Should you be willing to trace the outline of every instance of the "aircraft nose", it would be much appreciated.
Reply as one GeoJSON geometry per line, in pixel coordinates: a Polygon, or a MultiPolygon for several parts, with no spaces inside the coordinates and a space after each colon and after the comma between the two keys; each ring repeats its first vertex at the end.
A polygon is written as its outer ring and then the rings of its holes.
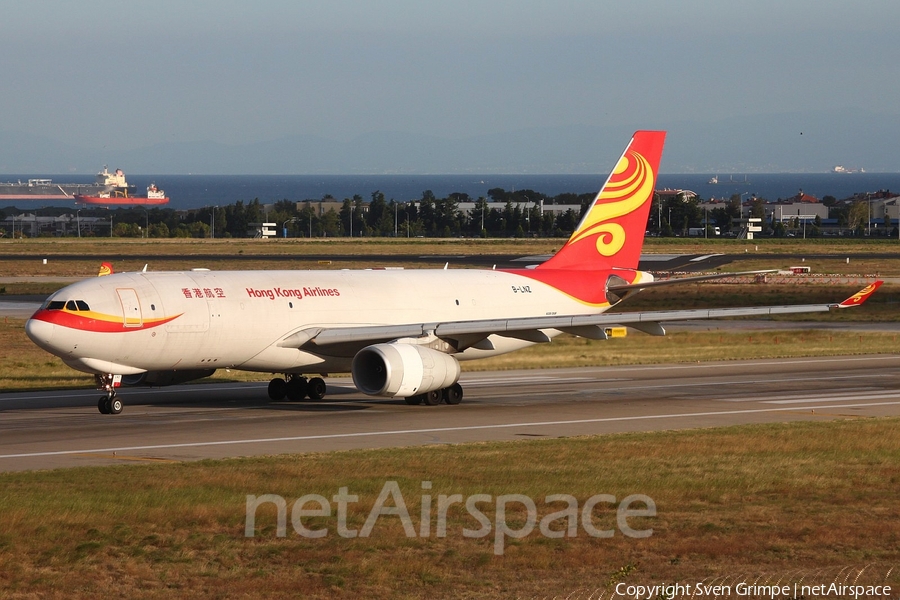
{"type": "Polygon", "coordinates": [[[45,350],[52,351],[52,340],[56,327],[54,324],[41,320],[32,318],[26,321],[25,327],[26,335],[38,346],[45,350]]]}

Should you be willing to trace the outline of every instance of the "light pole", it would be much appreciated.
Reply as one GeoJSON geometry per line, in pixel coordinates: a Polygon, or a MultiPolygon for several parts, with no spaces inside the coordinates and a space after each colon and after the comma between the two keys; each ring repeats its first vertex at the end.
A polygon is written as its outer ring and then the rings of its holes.
{"type": "Polygon", "coordinates": [[[215,239],[215,210],[218,206],[216,205],[212,207],[211,218],[210,228],[211,230],[211,239],[215,239]]]}
{"type": "Polygon", "coordinates": [[[528,205],[530,201],[527,195],[522,194],[526,201],[525,204],[526,210],[525,217],[526,215],[526,220],[528,231],[529,237],[530,235],[530,210],[528,205]]]}
{"type": "Polygon", "coordinates": [[[661,237],[662,228],[661,223],[661,214],[662,204],[661,199],[657,194],[658,217],[657,228],[658,226],[657,235],[661,237]]]}
{"type": "Polygon", "coordinates": [[[76,212],[77,233],[77,237],[81,239],[80,220],[80,209],[77,209],[76,212]]]}
{"type": "Polygon", "coordinates": [[[871,205],[870,196],[867,192],[867,237],[870,237],[871,217],[871,205]]]}
{"type": "Polygon", "coordinates": [[[284,221],[283,226],[283,237],[287,239],[287,223],[291,222],[295,222],[298,221],[298,217],[294,217],[284,221]]]}

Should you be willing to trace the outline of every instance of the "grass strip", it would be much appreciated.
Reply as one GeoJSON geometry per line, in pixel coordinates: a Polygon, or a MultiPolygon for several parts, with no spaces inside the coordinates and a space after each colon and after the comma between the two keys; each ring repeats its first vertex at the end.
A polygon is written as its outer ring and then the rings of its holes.
{"type": "MultiPolygon", "coordinates": [[[[593,437],[359,451],[184,463],[98,467],[0,475],[0,596],[90,598],[99,594],[151,598],[189,594],[193,597],[436,598],[566,597],[578,590],[608,590],[617,583],[694,582],[741,574],[838,573],[841,565],[894,564],[900,559],[900,508],[895,498],[900,479],[900,420],[884,418],[850,419],[593,437]],[[656,503],[656,516],[630,519],[633,528],[654,530],[641,540],[620,534],[613,505],[602,503],[590,514],[596,527],[615,530],[611,538],[587,536],[580,513],[575,536],[552,538],[535,531],[521,539],[506,538],[503,555],[496,554],[493,533],[483,538],[463,537],[463,529],[479,529],[479,522],[458,502],[447,511],[447,536],[438,537],[434,526],[438,496],[520,494],[536,500],[539,520],[565,505],[544,503],[549,494],[571,494],[581,508],[593,494],[610,494],[619,502],[630,494],[645,494],[656,503]],[[381,514],[368,537],[337,535],[334,497],[342,487],[359,499],[347,505],[347,528],[360,531],[388,481],[395,481],[416,530],[410,538],[397,515],[381,514]],[[327,535],[316,540],[299,535],[291,526],[291,510],[298,497],[316,493],[332,503],[332,515],[300,518],[309,529],[327,529],[327,535]],[[253,537],[245,537],[247,495],[279,494],[287,505],[287,535],[278,538],[274,504],[259,507],[253,537]],[[419,529],[425,496],[431,534],[424,537],[419,529]]],[[[525,510],[510,503],[505,522],[513,529],[524,527],[525,510]]],[[[565,531],[567,522],[555,518],[548,529],[565,531]]],[[[487,502],[479,507],[494,521],[493,503],[487,502]]]]}
{"type": "MultiPolygon", "coordinates": [[[[38,252],[52,254],[109,252],[118,255],[151,256],[155,254],[184,253],[208,254],[213,253],[231,254],[320,253],[327,247],[338,253],[356,253],[377,250],[378,253],[404,253],[413,248],[415,253],[436,254],[463,252],[542,254],[555,251],[565,242],[565,238],[346,238],[283,238],[261,240],[244,238],[191,239],[179,238],[150,239],[126,238],[49,238],[0,239],[0,254],[30,254],[38,252]]],[[[815,254],[862,254],[867,253],[900,254],[900,242],[895,238],[861,238],[779,239],[771,238],[751,240],[687,238],[661,238],[647,237],[644,242],[645,252],[667,254],[758,253],[794,254],[808,257],[815,254]]]]}

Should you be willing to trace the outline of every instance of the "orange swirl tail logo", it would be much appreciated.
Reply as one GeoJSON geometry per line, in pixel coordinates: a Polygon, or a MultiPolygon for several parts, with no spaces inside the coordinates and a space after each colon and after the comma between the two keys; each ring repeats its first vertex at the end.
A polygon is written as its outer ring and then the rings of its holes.
{"type": "Polygon", "coordinates": [[[97,276],[104,276],[112,274],[114,272],[111,264],[107,262],[102,262],[97,276]]]}
{"type": "Polygon", "coordinates": [[[551,260],[543,264],[545,268],[572,268],[591,269],[617,267],[633,269],[637,267],[647,223],[647,219],[654,192],[657,173],[666,132],[639,131],[635,135],[604,186],[595,199],[593,205],[567,243],[551,260]]]}
{"type": "Polygon", "coordinates": [[[629,214],[636,210],[652,195],[655,178],[652,168],[645,158],[633,151],[629,151],[620,160],[609,181],[597,198],[594,205],[579,228],[568,242],[575,243],[589,237],[595,237],[597,251],[603,256],[609,257],[619,252],[625,244],[627,233],[622,225],[614,220],[629,214]]]}

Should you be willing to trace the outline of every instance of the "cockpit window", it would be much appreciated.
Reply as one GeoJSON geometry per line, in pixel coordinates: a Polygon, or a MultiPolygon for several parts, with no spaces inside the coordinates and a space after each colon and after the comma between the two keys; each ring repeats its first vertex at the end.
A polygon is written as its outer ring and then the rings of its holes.
{"type": "Polygon", "coordinates": [[[75,300],[63,301],[53,300],[46,303],[45,308],[47,310],[66,310],[75,312],[80,311],[89,311],[90,309],[88,304],[82,300],[75,300]]]}

